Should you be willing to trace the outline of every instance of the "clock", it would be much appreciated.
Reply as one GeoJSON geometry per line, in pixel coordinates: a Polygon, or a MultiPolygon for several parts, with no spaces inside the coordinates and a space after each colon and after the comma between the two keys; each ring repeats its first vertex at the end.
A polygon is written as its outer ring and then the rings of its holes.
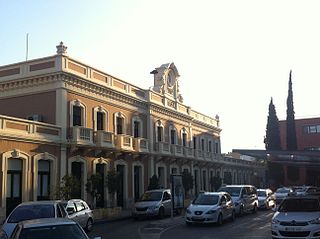
{"type": "Polygon", "coordinates": [[[170,72],[167,74],[167,80],[168,86],[172,87],[174,84],[174,74],[173,76],[172,71],[168,71],[170,72]]]}

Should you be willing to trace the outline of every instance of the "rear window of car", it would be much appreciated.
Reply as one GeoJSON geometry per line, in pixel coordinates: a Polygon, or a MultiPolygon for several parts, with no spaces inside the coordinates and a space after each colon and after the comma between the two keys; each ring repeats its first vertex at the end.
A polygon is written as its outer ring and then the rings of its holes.
{"type": "Polygon", "coordinates": [[[35,219],[42,218],[51,218],[55,217],[55,210],[54,205],[46,204],[34,204],[30,205],[23,205],[16,207],[8,219],[8,223],[16,223],[25,220],[35,219]]]}
{"type": "Polygon", "coordinates": [[[227,192],[232,196],[239,196],[241,191],[241,187],[222,187],[217,191],[220,192],[227,192]]]}
{"type": "Polygon", "coordinates": [[[317,199],[308,199],[304,198],[306,199],[285,199],[280,205],[278,211],[281,212],[305,212],[316,211],[320,211],[320,207],[319,202],[317,199]]]}

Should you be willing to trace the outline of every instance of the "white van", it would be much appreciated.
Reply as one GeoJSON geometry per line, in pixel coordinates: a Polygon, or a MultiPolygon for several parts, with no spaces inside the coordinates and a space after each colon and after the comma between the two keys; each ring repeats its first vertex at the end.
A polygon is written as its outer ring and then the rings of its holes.
{"type": "Polygon", "coordinates": [[[236,214],[241,215],[245,213],[246,212],[250,212],[254,213],[257,212],[258,204],[258,199],[256,187],[251,185],[225,185],[227,186],[223,186],[218,189],[219,192],[228,192],[232,198],[233,201],[235,205],[236,210],[236,214]]]}

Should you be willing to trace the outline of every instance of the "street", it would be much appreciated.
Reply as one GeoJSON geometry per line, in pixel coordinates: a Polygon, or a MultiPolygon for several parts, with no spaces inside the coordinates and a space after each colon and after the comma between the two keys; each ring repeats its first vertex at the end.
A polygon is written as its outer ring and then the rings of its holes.
{"type": "Polygon", "coordinates": [[[271,238],[270,233],[270,223],[273,212],[270,210],[268,211],[259,211],[255,214],[250,214],[237,218],[235,222],[226,221],[222,226],[212,225],[200,225],[186,226],[183,217],[179,216],[172,218],[166,218],[161,220],[157,219],[148,219],[136,221],[132,219],[106,223],[96,224],[92,232],[88,233],[90,239],[99,236],[103,239],[121,239],[123,238],[130,239],[191,239],[195,238],[199,239],[220,238],[237,239],[241,238],[246,239],[250,238],[265,239],[271,238]]]}

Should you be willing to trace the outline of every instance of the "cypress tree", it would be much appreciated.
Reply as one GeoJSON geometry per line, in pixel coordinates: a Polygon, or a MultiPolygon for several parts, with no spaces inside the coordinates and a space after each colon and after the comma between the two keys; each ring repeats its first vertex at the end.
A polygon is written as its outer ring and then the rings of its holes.
{"type": "Polygon", "coordinates": [[[286,120],[287,132],[286,138],[287,142],[287,150],[297,150],[297,145],[296,132],[294,111],[293,102],[292,82],[292,72],[290,69],[289,81],[289,85],[287,103],[287,118],[286,120]]]}
{"type": "Polygon", "coordinates": [[[273,103],[273,100],[272,97],[269,106],[269,113],[267,122],[266,133],[265,144],[266,150],[281,150],[280,134],[279,125],[279,121],[277,116],[276,113],[275,107],[273,103]]]}

